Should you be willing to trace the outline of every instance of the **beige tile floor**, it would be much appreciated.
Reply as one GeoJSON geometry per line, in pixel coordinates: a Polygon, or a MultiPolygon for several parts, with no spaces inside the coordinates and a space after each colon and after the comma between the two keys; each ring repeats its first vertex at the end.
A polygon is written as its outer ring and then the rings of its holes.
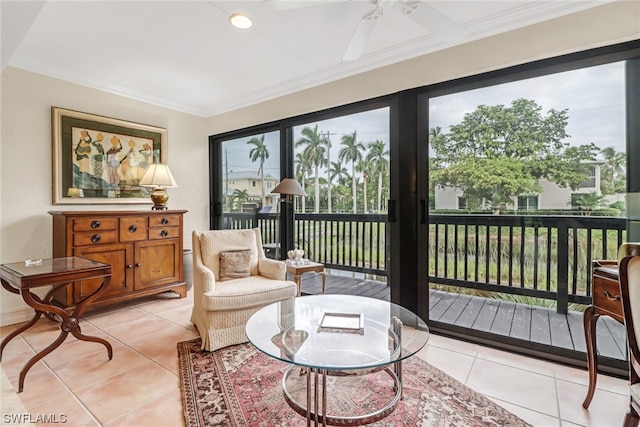
{"type": "MultiPolygon", "coordinates": [[[[57,324],[44,319],[30,330],[17,337],[6,347],[0,367],[6,376],[0,398],[1,425],[9,424],[5,414],[29,412],[33,421],[44,415],[63,414],[67,426],[184,426],[178,377],[177,342],[197,337],[197,333],[189,321],[192,301],[190,292],[187,298],[179,299],[165,294],[90,312],[81,324],[84,333],[108,339],[113,344],[114,358],[109,362],[103,345],[78,341],[72,337],[33,367],[26,377],[24,391],[16,395],[19,371],[24,363],[36,352],[47,346],[57,335],[57,324]]],[[[535,426],[549,427],[592,426],[621,426],[629,397],[626,381],[603,375],[599,375],[597,392],[588,411],[580,406],[587,389],[587,371],[497,350],[432,334],[427,345],[418,355],[422,358],[535,426]]],[[[0,328],[2,338],[15,329],[15,324],[0,328]]]]}

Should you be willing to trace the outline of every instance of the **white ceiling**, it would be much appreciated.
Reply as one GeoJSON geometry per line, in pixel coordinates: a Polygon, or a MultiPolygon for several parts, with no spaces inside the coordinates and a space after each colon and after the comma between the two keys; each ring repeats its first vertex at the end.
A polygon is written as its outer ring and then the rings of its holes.
{"type": "Polygon", "coordinates": [[[427,1],[427,8],[445,15],[444,23],[450,18],[468,31],[460,40],[452,41],[441,31],[421,25],[401,14],[401,5],[389,3],[374,28],[359,59],[345,62],[342,58],[363,15],[376,7],[371,1],[360,0],[288,1],[284,0],[240,1],[185,0],[181,1],[100,1],[94,0],[72,1],[1,1],[2,70],[8,65],[205,117],[228,111],[441,49],[597,6],[609,1],[451,0],[427,1]],[[229,24],[228,17],[235,12],[244,12],[254,20],[254,26],[248,30],[237,30],[229,24]]]}

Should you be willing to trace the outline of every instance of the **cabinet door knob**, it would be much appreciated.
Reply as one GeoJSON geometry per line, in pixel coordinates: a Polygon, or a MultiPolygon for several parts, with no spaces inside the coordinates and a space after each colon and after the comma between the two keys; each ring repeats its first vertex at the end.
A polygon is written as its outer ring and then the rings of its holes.
{"type": "Polygon", "coordinates": [[[162,218],[161,223],[161,224],[165,225],[169,223],[167,222],[169,222],[167,218],[162,218]]]}
{"type": "Polygon", "coordinates": [[[162,230],[160,234],[162,237],[166,237],[168,235],[168,231],[166,230],[162,230]]]}
{"type": "Polygon", "coordinates": [[[133,233],[137,231],[137,227],[135,225],[131,225],[129,228],[129,232],[133,233]]]}
{"type": "Polygon", "coordinates": [[[99,234],[96,234],[92,236],[91,239],[92,242],[95,243],[99,242],[101,238],[99,234]]]}
{"type": "Polygon", "coordinates": [[[95,220],[91,222],[90,226],[94,229],[99,228],[101,224],[100,221],[96,220],[95,220]]]}
{"type": "Polygon", "coordinates": [[[128,270],[129,269],[133,268],[133,266],[129,264],[127,266],[128,270]]]}
{"type": "Polygon", "coordinates": [[[139,263],[135,263],[136,268],[137,267],[140,267],[142,265],[139,263]]]}

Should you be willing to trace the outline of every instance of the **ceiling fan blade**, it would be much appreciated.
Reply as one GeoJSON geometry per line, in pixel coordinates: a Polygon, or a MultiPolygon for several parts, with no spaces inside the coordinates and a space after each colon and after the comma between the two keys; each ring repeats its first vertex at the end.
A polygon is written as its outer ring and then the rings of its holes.
{"type": "Polygon", "coordinates": [[[352,38],[343,56],[343,61],[348,61],[358,59],[364,50],[373,31],[379,19],[382,15],[382,8],[378,7],[364,14],[360,21],[352,38]]]}
{"type": "Polygon", "coordinates": [[[424,1],[409,1],[407,2],[401,1],[402,10],[403,14],[420,25],[426,28],[433,33],[442,37],[449,42],[458,42],[471,34],[466,28],[424,1]]]}

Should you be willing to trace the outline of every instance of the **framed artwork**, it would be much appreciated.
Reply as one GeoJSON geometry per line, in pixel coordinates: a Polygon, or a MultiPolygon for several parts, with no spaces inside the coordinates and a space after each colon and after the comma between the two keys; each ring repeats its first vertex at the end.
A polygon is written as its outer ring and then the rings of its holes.
{"type": "Polygon", "coordinates": [[[150,196],[153,189],[138,185],[148,165],[152,163],[166,163],[167,129],[79,112],[56,107],[52,107],[53,191],[53,204],[140,204],[151,203],[150,196]]]}

